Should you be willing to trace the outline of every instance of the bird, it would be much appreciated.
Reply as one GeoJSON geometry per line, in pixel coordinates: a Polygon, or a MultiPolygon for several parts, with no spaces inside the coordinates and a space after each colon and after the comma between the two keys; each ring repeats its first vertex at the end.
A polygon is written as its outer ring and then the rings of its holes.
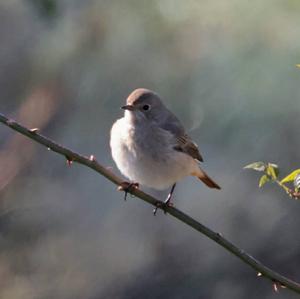
{"type": "Polygon", "coordinates": [[[177,182],[187,176],[193,176],[197,178],[210,188],[221,189],[219,185],[211,178],[207,174],[200,166],[200,162],[204,162],[197,145],[186,132],[183,125],[175,115],[166,107],[158,94],[146,88],[138,88],[129,94],[126,101],[126,105],[121,107],[124,111],[124,116],[116,121],[111,128],[110,137],[110,145],[112,157],[121,173],[132,182],[125,182],[120,189],[125,191],[125,200],[127,192],[133,187],[137,188],[141,185],[158,190],[164,190],[171,187],[170,192],[163,205],[172,206],[171,199],[177,182]]]}

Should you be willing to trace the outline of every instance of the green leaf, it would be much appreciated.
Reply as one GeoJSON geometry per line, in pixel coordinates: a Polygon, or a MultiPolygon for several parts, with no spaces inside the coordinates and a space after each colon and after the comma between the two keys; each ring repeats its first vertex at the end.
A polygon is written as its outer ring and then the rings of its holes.
{"type": "Polygon", "coordinates": [[[249,164],[244,167],[244,169],[251,169],[262,172],[265,171],[267,166],[266,163],[262,162],[256,162],[249,164]]]}
{"type": "Polygon", "coordinates": [[[267,175],[263,175],[260,179],[259,182],[259,186],[260,188],[264,186],[268,181],[270,181],[269,177],[267,175]]]}
{"type": "Polygon", "coordinates": [[[272,163],[268,163],[266,171],[269,176],[274,180],[276,180],[278,175],[278,167],[277,165],[272,163]]]}
{"type": "Polygon", "coordinates": [[[282,179],[280,183],[283,183],[281,184],[289,182],[294,181],[294,180],[299,173],[300,175],[300,169],[296,169],[298,170],[295,170],[284,178],[282,179]]]}

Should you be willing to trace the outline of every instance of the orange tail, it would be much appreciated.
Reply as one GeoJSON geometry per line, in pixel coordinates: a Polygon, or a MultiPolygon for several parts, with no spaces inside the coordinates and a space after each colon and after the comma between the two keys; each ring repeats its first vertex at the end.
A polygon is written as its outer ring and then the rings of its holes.
{"type": "Polygon", "coordinates": [[[222,188],[215,182],[201,169],[198,170],[200,171],[194,174],[191,174],[197,177],[206,185],[211,188],[220,189],[222,188]]]}

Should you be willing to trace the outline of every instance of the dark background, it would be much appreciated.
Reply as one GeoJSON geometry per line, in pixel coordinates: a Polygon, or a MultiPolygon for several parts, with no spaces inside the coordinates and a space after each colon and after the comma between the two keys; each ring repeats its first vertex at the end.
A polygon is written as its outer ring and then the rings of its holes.
{"type": "MultiPolygon", "coordinates": [[[[109,131],[112,123],[123,114],[119,109],[133,88],[144,87],[152,89],[160,94],[169,108],[176,113],[200,148],[205,161],[203,167],[222,187],[221,192],[209,190],[192,177],[179,182],[174,199],[176,206],[218,232],[270,267],[295,280],[300,281],[299,201],[292,200],[275,185],[268,184],[262,189],[258,189],[258,173],[241,169],[248,163],[261,160],[280,164],[283,175],[299,167],[299,112],[300,70],[295,65],[300,62],[300,3],[294,0],[254,0],[198,1],[194,0],[121,1],[12,0],[0,2],[0,111],[30,127],[39,127],[43,134],[85,155],[94,154],[102,164],[118,172],[110,156],[109,131]]],[[[0,297],[5,299],[154,298],[207,298],[220,299],[277,298],[291,299],[299,296],[284,288],[276,295],[270,282],[257,276],[253,270],[210,240],[169,216],[160,213],[153,218],[152,207],[132,197],[126,203],[115,186],[91,170],[76,164],[69,168],[62,157],[0,125],[0,297]]],[[[150,192],[163,199],[167,193],[150,192]]]]}

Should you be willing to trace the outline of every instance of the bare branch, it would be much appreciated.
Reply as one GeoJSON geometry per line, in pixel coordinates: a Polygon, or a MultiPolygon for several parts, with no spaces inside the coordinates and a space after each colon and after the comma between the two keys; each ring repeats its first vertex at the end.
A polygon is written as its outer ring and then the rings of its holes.
{"type": "MultiPolygon", "coordinates": [[[[172,207],[160,205],[163,210],[179,220],[203,234],[220,245],[254,269],[258,274],[258,276],[262,276],[271,280],[272,284],[278,289],[278,286],[287,288],[295,292],[300,294],[300,284],[293,281],[283,276],[264,265],[243,250],[237,247],[218,233],[215,232],[174,207],[172,207]]],[[[53,141],[38,133],[38,129],[28,129],[15,121],[7,118],[7,117],[0,113],[0,121],[7,126],[16,131],[45,146],[45,147],[66,157],[68,163],[76,162],[86,166],[94,170],[102,175],[119,187],[123,181],[123,180],[114,174],[108,169],[99,164],[93,156],[87,157],[79,154],[53,141]]],[[[164,203],[136,188],[132,188],[129,192],[141,199],[154,206],[157,206],[157,203],[164,203]]]]}

